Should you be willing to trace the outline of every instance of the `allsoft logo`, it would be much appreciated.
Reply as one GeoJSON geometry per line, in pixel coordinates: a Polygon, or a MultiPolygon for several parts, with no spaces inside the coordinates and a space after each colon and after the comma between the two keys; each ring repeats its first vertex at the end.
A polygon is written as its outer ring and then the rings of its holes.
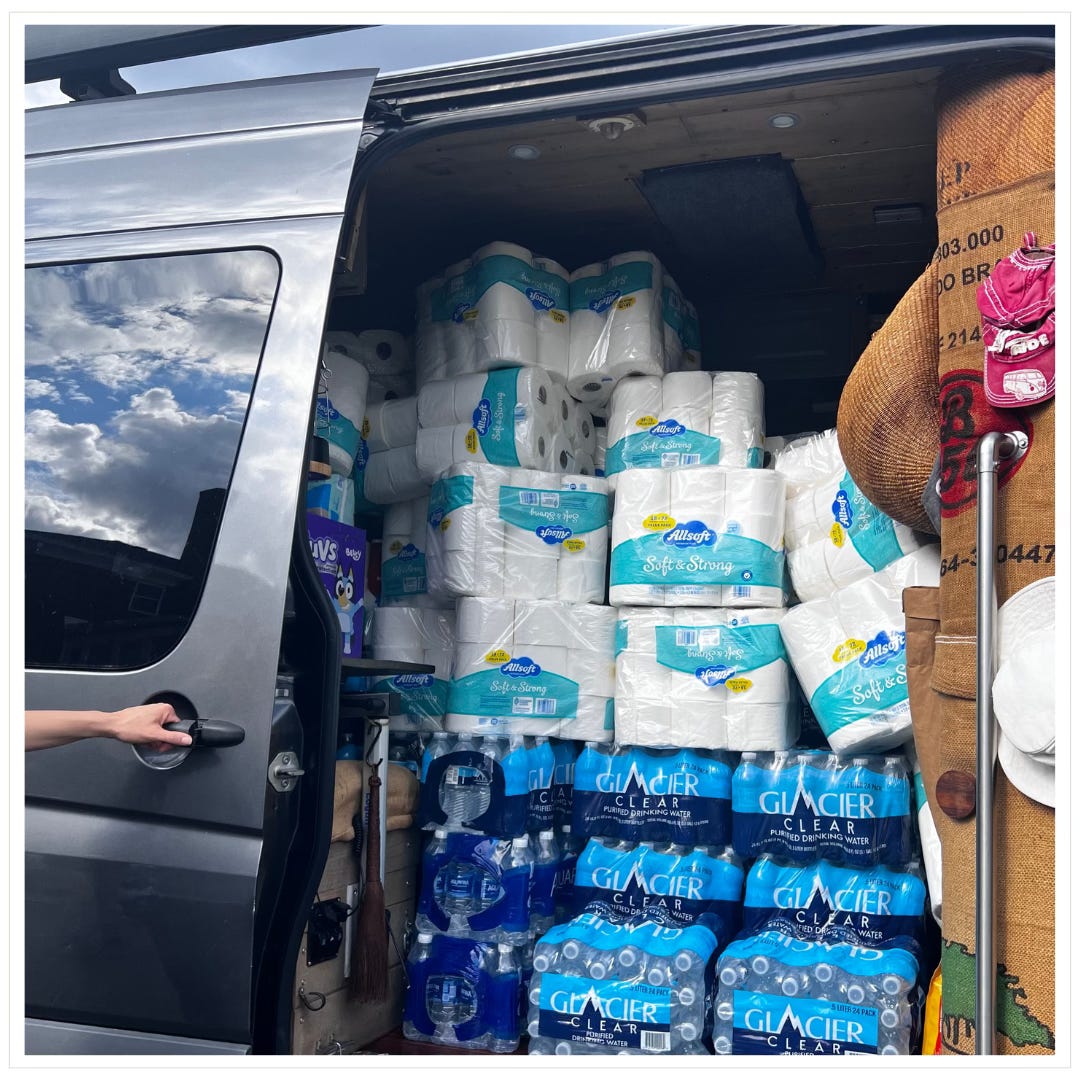
{"type": "Polygon", "coordinates": [[[853,514],[849,493],[842,488],[837,491],[836,496],[831,508],[835,520],[845,529],[850,529],[853,519],[853,514]]]}
{"type": "Polygon", "coordinates": [[[618,301],[622,294],[620,290],[612,289],[603,293],[590,301],[588,307],[597,314],[601,314],[618,301]]]}
{"type": "Polygon", "coordinates": [[[865,651],[860,655],[858,660],[859,664],[865,668],[882,666],[905,651],[906,639],[906,633],[902,631],[890,631],[882,630],[868,642],[865,651]]]}
{"type": "Polygon", "coordinates": [[[696,678],[703,682],[707,686],[711,687],[725,684],[736,672],[736,668],[724,665],[717,665],[698,668],[695,673],[696,678]]]}
{"type": "Polygon", "coordinates": [[[398,559],[407,561],[417,558],[421,553],[411,542],[400,549],[396,556],[398,559]]]}
{"type": "Polygon", "coordinates": [[[569,528],[562,525],[553,524],[536,527],[535,534],[548,545],[556,545],[562,543],[573,535],[573,531],[569,528]]]}
{"type": "Polygon", "coordinates": [[[710,546],[716,542],[717,533],[702,522],[697,520],[693,520],[685,523],[678,523],[675,527],[663,535],[663,542],[668,545],[683,549],[706,546],[710,546]]]}
{"type": "Polygon", "coordinates": [[[426,688],[434,685],[434,676],[430,674],[401,674],[393,677],[391,681],[394,686],[399,689],[405,689],[426,688]]]}
{"type": "Polygon", "coordinates": [[[668,438],[683,435],[686,430],[685,426],[675,420],[667,419],[657,423],[651,428],[649,433],[654,436],[661,438],[668,438]]]}
{"type": "Polygon", "coordinates": [[[530,287],[525,290],[525,295],[536,310],[550,311],[555,305],[555,299],[539,289],[530,287]]]}
{"type": "Polygon", "coordinates": [[[542,667],[526,656],[518,658],[512,658],[500,667],[500,672],[504,675],[520,678],[528,678],[538,676],[542,671],[542,667]]]}
{"type": "Polygon", "coordinates": [[[484,436],[487,432],[492,420],[492,407],[489,399],[483,398],[478,403],[473,413],[472,420],[472,426],[480,437],[484,436]]]}

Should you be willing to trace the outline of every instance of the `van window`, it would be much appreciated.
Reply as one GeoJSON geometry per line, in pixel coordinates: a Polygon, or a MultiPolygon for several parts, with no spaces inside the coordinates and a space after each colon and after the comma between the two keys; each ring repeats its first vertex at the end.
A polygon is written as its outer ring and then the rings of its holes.
{"type": "Polygon", "coordinates": [[[178,643],[194,614],[209,565],[278,282],[279,264],[273,255],[259,249],[30,267],[26,272],[25,450],[26,662],[29,666],[128,670],[158,660],[178,643]]]}

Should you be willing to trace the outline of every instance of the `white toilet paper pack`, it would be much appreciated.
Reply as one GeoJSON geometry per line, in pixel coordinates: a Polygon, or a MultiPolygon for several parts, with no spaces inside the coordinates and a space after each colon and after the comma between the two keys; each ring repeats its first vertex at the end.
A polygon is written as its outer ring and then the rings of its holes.
{"type": "Polygon", "coordinates": [[[443,275],[421,285],[417,292],[417,384],[420,388],[428,380],[510,366],[542,366],[566,379],[569,336],[569,277],[565,269],[552,260],[539,257],[520,245],[496,241],[477,250],[471,257],[448,268],[443,275]]]}
{"type": "Polygon", "coordinates": [[[760,468],[764,459],[763,386],[753,373],[684,371],[671,373],[661,378],[645,376],[622,379],[613,391],[607,433],[606,472],[609,476],[630,469],[718,465],[741,468],[760,468]]]}
{"type": "Polygon", "coordinates": [[[453,672],[445,724],[448,731],[482,735],[528,735],[608,742],[613,736],[614,653],[616,612],[598,605],[564,604],[554,601],[519,601],[468,597],[458,600],[453,672]]]}
{"type": "Polygon", "coordinates": [[[452,599],[429,590],[427,568],[428,527],[427,521],[429,495],[425,494],[416,499],[388,506],[383,517],[380,605],[384,607],[429,607],[444,608],[452,606],[452,599]]]}
{"type": "Polygon", "coordinates": [[[356,333],[344,331],[327,331],[323,342],[333,352],[342,352],[363,365],[370,374],[367,397],[369,404],[377,404],[385,400],[409,397],[414,393],[412,351],[406,338],[396,331],[384,329],[368,329],[356,333]]]}
{"type": "Polygon", "coordinates": [[[816,600],[865,578],[930,542],[929,538],[890,518],[871,503],[855,484],[841,458],[835,429],[788,445],[777,457],[776,471],[783,475],[788,486],[785,516],[785,541],[792,584],[800,600],[816,600]]]}
{"type": "Polygon", "coordinates": [[[685,371],[699,371],[702,363],[700,329],[696,308],[686,299],[678,285],[668,274],[663,275],[662,314],[664,337],[664,368],[666,372],[685,371]]]}
{"type": "Polygon", "coordinates": [[[655,255],[646,251],[631,251],[577,269],[570,276],[570,351],[567,383],[576,399],[590,403],[606,403],[617,380],[629,375],[660,375],[664,374],[663,268],[655,255]]]}
{"type": "Polygon", "coordinates": [[[361,434],[368,446],[368,451],[373,454],[400,447],[414,445],[417,440],[417,397],[411,396],[377,402],[369,402],[363,422],[361,434]]]}
{"type": "Polygon", "coordinates": [[[511,368],[429,382],[422,388],[418,400],[419,433],[416,440],[417,469],[432,482],[452,464],[474,462],[566,472],[575,471],[568,438],[562,435],[560,413],[566,386],[540,368],[511,368]]]}
{"type": "Polygon", "coordinates": [[[361,436],[361,430],[366,409],[369,376],[366,368],[344,352],[332,350],[324,344],[323,353],[323,384],[317,397],[315,419],[315,434],[325,438],[329,445],[330,464],[334,472],[347,477],[351,475],[361,436]]]}
{"type": "Polygon", "coordinates": [[[620,745],[679,746],[723,750],[776,750],[793,745],[799,733],[797,699],[793,677],[779,629],[783,608],[754,611],[699,608],[622,608],[616,630],[615,738],[620,745]]]}
{"type": "Polygon", "coordinates": [[[785,602],[783,536],[784,482],[777,474],[765,470],[729,469],[714,466],[671,470],[656,469],[626,471],[615,476],[615,505],[612,523],[612,551],[610,577],[610,602],[616,606],[782,607],[785,602]]]}
{"type": "Polygon", "coordinates": [[[924,546],[875,574],[826,597],[801,604],[787,612],[781,623],[781,633],[793,668],[819,724],[833,750],[866,753],[892,749],[911,738],[911,718],[907,691],[906,632],[901,600],[904,587],[936,585],[939,580],[939,549],[924,546]]]}
{"type": "Polygon", "coordinates": [[[390,717],[390,730],[395,731],[440,731],[447,704],[453,658],[455,612],[427,608],[381,607],[374,612],[373,631],[373,655],[375,659],[423,664],[435,667],[434,673],[398,675],[373,679],[371,690],[400,694],[403,712],[390,717]]]}
{"type": "Polygon", "coordinates": [[[454,464],[432,487],[428,515],[428,589],[451,596],[505,597],[515,599],[556,599],[577,604],[604,602],[609,539],[610,505],[604,479],[488,465],[454,464]]]}
{"type": "MultiPolygon", "coordinates": [[[[407,445],[368,455],[363,467],[364,499],[369,503],[382,506],[408,501],[422,496],[430,486],[417,467],[415,445],[407,445]]],[[[365,441],[360,441],[360,454],[367,453],[365,441]]]]}

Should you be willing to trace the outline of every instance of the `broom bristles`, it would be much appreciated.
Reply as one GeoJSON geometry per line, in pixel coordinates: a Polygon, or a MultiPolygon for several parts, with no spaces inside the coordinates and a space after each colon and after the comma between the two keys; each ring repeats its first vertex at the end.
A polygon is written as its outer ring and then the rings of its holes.
{"type": "Polygon", "coordinates": [[[379,812],[379,778],[373,766],[369,789],[369,807],[367,829],[367,849],[365,883],[357,919],[352,961],[351,991],[353,996],[362,1003],[376,1002],[385,999],[388,981],[388,930],[386,916],[384,889],[379,876],[381,842],[379,812]]]}

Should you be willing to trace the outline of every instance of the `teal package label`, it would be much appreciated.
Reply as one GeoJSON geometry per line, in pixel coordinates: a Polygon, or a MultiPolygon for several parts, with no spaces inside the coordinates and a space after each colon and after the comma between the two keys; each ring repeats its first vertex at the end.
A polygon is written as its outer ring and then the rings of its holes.
{"type": "Polygon", "coordinates": [[[433,484],[429,499],[428,522],[432,529],[437,529],[442,521],[455,510],[473,504],[473,476],[456,476],[439,479],[433,484]]]}
{"type": "Polygon", "coordinates": [[[665,286],[662,291],[662,313],[663,321],[677,331],[681,340],[683,340],[684,325],[689,316],[684,302],[671,286],[665,286]]]}
{"type": "Polygon", "coordinates": [[[557,275],[539,269],[514,256],[504,255],[491,255],[452,278],[431,295],[432,320],[438,322],[452,321],[460,323],[464,320],[487,291],[496,284],[506,284],[520,291],[538,312],[567,312],[569,305],[569,284],[557,275]]]}
{"type": "Polygon", "coordinates": [[[787,657],[778,624],[765,624],[734,627],[719,624],[714,626],[659,626],[655,628],[656,656],[657,663],[670,669],[693,675],[707,686],[724,686],[731,679],[787,657]]]}
{"type": "Polygon", "coordinates": [[[614,731],[614,699],[610,698],[606,700],[605,706],[604,731],[614,731]]]}
{"type": "Polygon", "coordinates": [[[491,671],[481,671],[451,680],[447,712],[469,715],[512,718],[573,719],[577,717],[579,686],[575,681],[551,672],[546,672],[526,654],[492,666],[491,671]]]}
{"type": "Polygon", "coordinates": [[[873,1007],[826,1000],[795,999],[765,993],[736,990],[733,996],[734,1007],[732,1049],[735,1055],[758,1054],[811,1056],[877,1055],[878,1011],[873,1007]]]}
{"type": "Polygon", "coordinates": [[[588,1044],[605,1049],[639,1049],[649,1051],[671,1051],[671,989],[666,986],[653,986],[635,981],[610,980],[600,981],[548,973],[540,976],[539,1036],[565,1041],[588,1044]]]}
{"type": "Polygon", "coordinates": [[[354,459],[353,479],[354,483],[354,509],[356,513],[376,513],[382,509],[377,504],[368,499],[364,493],[364,476],[369,457],[368,442],[361,436],[354,459]]]}
{"type": "Polygon", "coordinates": [[[349,458],[355,461],[361,442],[361,434],[351,421],[336,409],[328,395],[320,395],[317,402],[315,427],[317,432],[340,448],[349,458]]]}
{"type": "Polygon", "coordinates": [[[750,447],[747,452],[746,468],[762,469],[764,465],[764,449],[760,447],[750,447]]]}
{"type": "Polygon", "coordinates": [[[678,522],[673,528],[624,541],[612,551],[610,585],[648,584],[661,586],[682,585],[747,585],[777,587],[782,584],[785,562],[784,553],[770,548],[761,541],[731,533],[719,533],[700,521],[678,522]]]}
{"type": "Polygon", "coordinates": [[[581,279],[570,284],[570,312],[590,310],[603,317],[611,307],[630,294],[653,288],[654,266],[647,262],[635,262],[617,266],[595,277],[581,279]]]}
{"type": "Polygon", "coordinates": [[[915,769],[913,777],[917,812],[920,812],[927,803],[927,796],[922,776],[921,769],[915,769]]]}
{"type": "Polygon", "coordinates": [[[613,475],[628,469],[641,468],[666,468],[699,465],[716,465],[720,462],[721,442],[719,438],[693,430],[669,418],[658,421],[647,430],[635,433],[619,440],[606,451],[605,468],[608,475],[613,475]]]}
{"type": "Polygon", "coordinates": [[[406,545],[396,554],[382,563],[381,570],[381,595],[386,598],[399,598],[427,593],[426,555],[410,543],[406,545]]]}
{"type": "Polygon", "coordinates": [[[628,649],[628,638],[629,624],[628,620],[621,619],[616,621],[615,640],[615,652],[616,658],[624,651],[628,649]]]}
{"type": "Polygon", "coordinates": [[[876,572],[884,568],[902,557],[903,553],[897,540],[894,521],[871,503],[855,484],[846,469],[831,507],[834,519],[840,526],[861,557],[876,572]]]}
{"type": "Polygon", "coordinates": [[[522,531],[533,533],[547,544],[557,546],[574,537],[585,535],[607,526],[610,520],[608,499],[605,494],[596,492],[535,489],[501,485],[499,492],[499,518],[522,531]]]}
{"type": "Polygon", "coordinates": [[[400,695],[403,715],[419,719],[431,719],[440,718],[446,714],[449,695],[449,682],[437,678],[432,674],[402,674],[379,680],[372,686],[375,692],[393,692],[400,695]]]}
{"type": "Polygon", "coordinates": [[[828,736],[851,723],[871,715],[888,717],[902,714],[909,709],[908,700],[906,660],[906,633],[902,631],[882,630],[866,643],[866,649],[819,685],[810,697],[810,705],[824,733],[828,736]]]}
{"type": "Polygon", "coordinates": [[[492,464],[515,467],[520,464],[515,441],[515,422],[525,417],[517,408],[517,393],[518,369],[502,369],[490,373],[486,379],[482,397],[473,411],[472,424],[477,433],[486,460],[492,464]]]}

